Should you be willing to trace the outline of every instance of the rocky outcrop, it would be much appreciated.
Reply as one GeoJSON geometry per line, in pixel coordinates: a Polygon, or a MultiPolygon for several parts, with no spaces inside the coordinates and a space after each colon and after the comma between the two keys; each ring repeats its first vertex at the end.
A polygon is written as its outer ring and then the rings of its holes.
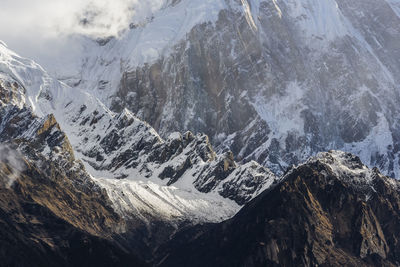
{"type": "Polygon", "coordinates": [[[332,151],[323,153],[303,164],[290,170],[285,176],[282,181],[265,192],[245,206],[234,218],[223,223],[190,230],[179,234],[169,245],[160,250],[164,258],[159,262],[159,266],[186,266],[189,262],[193,266],[298,266],[398,266],[400,249],[397,235],[400,231],[400,182],[384,176],[376,169],[370,170],[355,156],[342,152],[332,151]]]}
{"type": "Polygon", "coordinates": [[[4,105],[6,104],[13,103],[17,105],[23,103],[25,100],[24,96],[25,90],[25,89],[20,87],[22,86],[17,82],[15,80],[11,79],[5,75],[0,73],[0,105],[4,105]]]}

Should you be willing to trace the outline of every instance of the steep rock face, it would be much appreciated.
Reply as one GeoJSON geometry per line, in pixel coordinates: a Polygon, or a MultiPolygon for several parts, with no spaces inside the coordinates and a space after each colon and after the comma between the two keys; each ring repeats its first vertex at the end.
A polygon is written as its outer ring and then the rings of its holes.
{"type": "Polygon", "coordinates": [[[400,37],[398,3],[386,0],[370,1],[359,0],[350,2],[338,0],[320,2],[311,0],[291,1],[260,0],[244,1],[227,0],[210,2],[181,1],[158,12],[150,22],[127,31],[120,39],[113,39],[103,46],[85,40],[87,55],[78,78],[81,82],[78,86],[98,96],[113,110],[120,112],[126,107],[141,119],[148,122],[164,137],[175,131],[205,132],[219,151],[232,150],[237,160],[255,160],[280,174],[289,166],[303,161],[317,152],[332,149],[341,149],[358,155],[371,166],[379,166],[387,175],[397,176],[399,168],[398,143],[398,90],[400,66],[398,62],[400,37]],[[177,21],[171,19],[172,14],[179,14],[177,21]],[[173,37],[166,37],[160,28],[169,33],[173,37]],[[157,38],[153,44],[149,38],[157,38]]]}
{"type": "Polygon", "coordinates": [[[193,235],[188,232],[179,234],[172,243],[168,245],[166,256],[158,265],[165,266],[184,266],[189,263],[195,266],[257,266],[265,265],[276,266],[313,266],[317,265],[336,266],[396,266],[399,262],[399,244],[397,234],[400,230],[400,182],[384,176],[376,169],[370,170],[355,156],[342,152],[332,151],[327,153],[323,153],[288,172],[281,183],[263,193],[244,208],[232,219],[222,223],[193,230],[193,235]]]}

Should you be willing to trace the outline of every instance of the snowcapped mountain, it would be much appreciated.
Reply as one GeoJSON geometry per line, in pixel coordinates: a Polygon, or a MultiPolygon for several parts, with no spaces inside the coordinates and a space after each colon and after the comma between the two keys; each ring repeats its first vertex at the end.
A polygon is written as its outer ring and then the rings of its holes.
{"type": "MultiPolygon", "coordinates": [[[[196,136],[189,132],[182,135],[177,132],[164,141],[151,126],[137,118],[126,109],[119,113],[114,113],[104,106],[99,100],[77,88],[73,88],[52,78],[40,66],[29,60],[21,58],[4,45],[0,45],[0,53],[2,106],[2,129],[5,141],[12,139],[28,138],[38,132],[37,127],[43,124],[57,124],[57,130],[63,130],[68,139],[67,145],[72,157],[82,160],[95,183],[106,190],[113,203],[113,207],[123,216],[148,223],[154,220],[159,220],[178,225],[182,223],[217,222],[233,216],[243,205],[277,180],[275,175],[255,162],[250,162],[244,165],[237,164],[230,153],[219,155],[215,153],[206,135],[200,134],[196,136]],[[10,130],[12,123],[21,113],[31,114],[25,121],[17,124],[26,128],[10,130]]],[[[49,161],[53,161],[54,152],[51,147],[44,147],[42,153],[49,161]]]]}
{"type": "Polygon", "coordinates": [[[399,182],[389,177],[400,177],[400,1],[393,0],[166,0],[148,17],[134,20],[118,35],[95,39],[80,35],[68,36],[73,48],[61,57],[43,61],[46,70],[33,61],[19,56],[0,41],[0,211],[1,236],[0,255],[11,253],[26,267],[31,260],[39,265],[82,265],[86,257],[94,264],[125,266],[127,262],[160,266],[186,266],[195,259],[198,266],[319,265],[391,265],[399,263],[399,182]]]}
{"type": "Polygon", "coordinates": [[[101,100],[112,111],[121,112],[126,108],[153,127],[166,139],[170,133],[188,131],[206,133],[217,151],[233,150],[236,160],[245,162],[254,160],[278,173],[282,173],[289,165],[301,162],[320,151],[339,149],[355,153],[371,166],[378,166],[389,176],[399,176],[399,108],[399,66],[400,21],[398,0],[357,0],[349,2],[342,0],[317,1],[311,0],[241,0],[195,1],[181,0],[172,2],[155,12],[152,17],[140,23],[133,23],[120,37],[95,40],[81,37],[74,37],[82,49],[77,53],[72,53],[65,64],[45,63],[56,76],[72,86],[87,92],[101,100]]]}

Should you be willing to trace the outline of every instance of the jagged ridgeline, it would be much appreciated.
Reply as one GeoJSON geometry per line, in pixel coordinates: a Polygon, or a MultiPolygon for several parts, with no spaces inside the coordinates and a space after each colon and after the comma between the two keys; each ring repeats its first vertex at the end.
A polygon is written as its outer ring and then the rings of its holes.
{"type": "Polygon", "coordinates": [[[400,175],[399,139],[400,67],[400,5],[397,0],[295,0],[220,0],[171,0],[142,23],[133,24],[117,38],[111,37],[96,39],[78,35],[73,38],[82,54],[74,53],[47,63],[48,71],[30,59],[22,58],[0,41],[0,266],[400,266],[400,182],[387,176],[400,175]]]}

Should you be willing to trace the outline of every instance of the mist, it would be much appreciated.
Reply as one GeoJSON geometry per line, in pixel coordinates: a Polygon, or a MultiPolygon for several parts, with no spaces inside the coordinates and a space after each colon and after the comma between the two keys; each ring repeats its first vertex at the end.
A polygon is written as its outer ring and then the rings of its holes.
{"type": "Polygon", "coordinates": [[[9,171],[11,172],[4,173],[2,169],[0,169],[0,175],[4,178],[2,181],[4,184],[6,188],[11,188],[11,187],[25,169],[25,166],[22,159],[23,157],[18,151],[12,148],[8,145],[2,144],[0,144],[0,163],[8,164],[6,165],[10,168],[9,171]]]}
{"type": "Polygon", "coordinates": [[[73,36],[80,35],[87,36],[92,38],[107,37],[111,36],[118,37],[128,28],[130,23],[142,21],[161,8],[168,2],[166,0],[58,0],[2,0],[0,12],[0,40],[4,41],[10,48],[25,57],[31,58],[41,63],[40,59],[44,57],[54,57],[60,54],[65,53],[72,49],[79,49],[78,47],[74,47],[73,36]]]}

